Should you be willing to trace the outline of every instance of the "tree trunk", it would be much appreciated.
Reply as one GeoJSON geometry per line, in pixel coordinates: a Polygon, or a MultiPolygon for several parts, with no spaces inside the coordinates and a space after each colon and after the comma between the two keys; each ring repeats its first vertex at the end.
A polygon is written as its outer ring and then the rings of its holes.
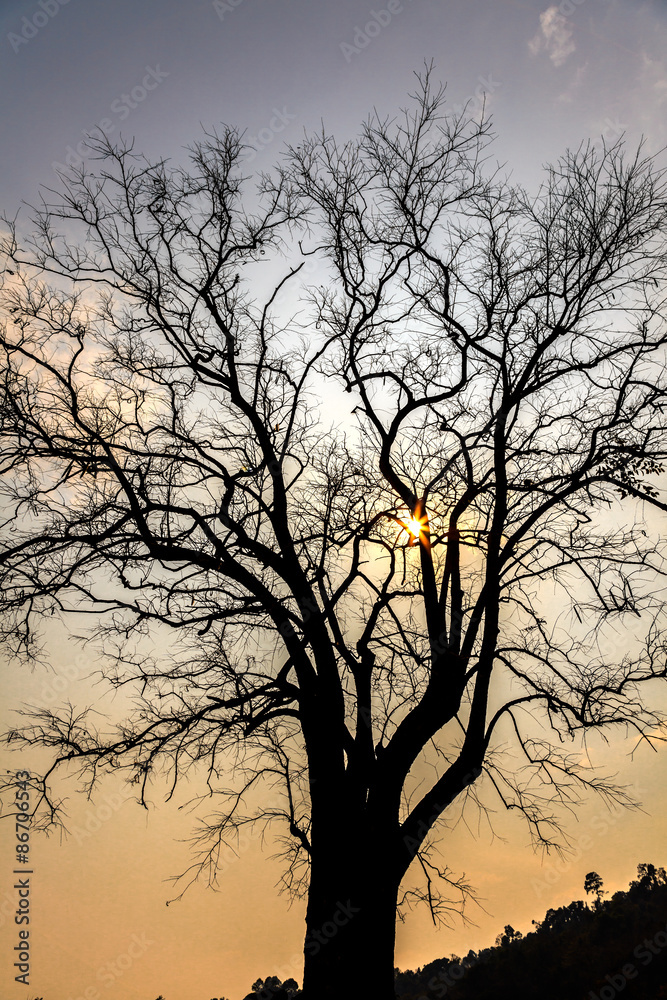
{"type": "Polygon", "coordinates": [[[396,910],[398,886],[394,884],[387,867],[381,863],[379,850],[375,856],[347,865],[333,863],[331,858],[313,859],[306,920],[305,958],[303,992],[306,1000],[394,1000],[394,957],[396,910]]]}

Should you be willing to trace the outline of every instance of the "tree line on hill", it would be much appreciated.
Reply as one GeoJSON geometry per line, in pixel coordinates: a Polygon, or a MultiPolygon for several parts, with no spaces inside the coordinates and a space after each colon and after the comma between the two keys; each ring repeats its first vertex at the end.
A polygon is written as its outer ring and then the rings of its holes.
{"type": "MultiPolygon", "coordinates": [[[[627,891],[618,891],[607,900],[602,878],[596,871],[586,874],[584,888],[591,901],[576,900],[565,906],[549,909],[541,921],[533,921],[533,930],[525,935],[508,924],[498,936],[494,946],[438,959],[414,971],[395,969],[396,1000],[533,1000],[610,1000],[623,993],[623,1000],[667,1000],[667,871],[650,863],[638,864],[636,879],[630,882],[627,891]]],[[[243,1000],[297,1000],[302,994],[294,978],[282,982],[277,976],[259,978],[243,1000]]]]}
{"type": "Polygon", "coordinates": [[[505,1000],[611,1000],[622,993],[624,1000],[662,1000],[667,997],[667,875],[665,869],[647,863],[638,865],[638,874],[626,891],[617,891],[607,901],[602,878],[595,872],[587,873],[584,885],[585,891],[594,898],[591,904],[578,900],[548,911],[542,921],[533,921],[534,930],[524,936],[508,925],[496,940],[496,945],[461,957],[454,955],[434,961],[415,971],[396,971],[396,996],[401,1000],[505,1000]]]}

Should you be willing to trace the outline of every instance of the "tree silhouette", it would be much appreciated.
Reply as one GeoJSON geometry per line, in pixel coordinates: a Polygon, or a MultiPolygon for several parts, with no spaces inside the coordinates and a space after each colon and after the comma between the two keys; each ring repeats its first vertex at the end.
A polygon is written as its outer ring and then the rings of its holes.
{"type": "Polygon", "coordinates": [[[513,943],[522,939],[522,932],[514,930],[514,928],[510,925],[506,925],[503,932],[496,937],[496,946],[503,947],[507,947],[513,943]]]}
{"type": "Polygon", "coordinates": [[[656,886],[667,885],[667,872],[664,867],[657,868],[652,863],[640,863],[637,867],[637,880],[630,883],[631,889],[637,887],[643,890],[650,890],[656,886]]]}
{"type": "Polygon", "coordinates": [[[194,768],[203,771],[209,796],[224,804],[201,825],[194,872],[214,878],[224,843],[252,822],[283,823],[287,888],[307,892],[304,997],[392,997],[396,908],[424,898],[436,919],[458,909],[470,891],[466,879],[435,863],[429,833],[452,804],[491,796],[524,815],[536,845],[562,844],[559,810],[592,789],[612,801],[629,802],[622,789],[581,765],[580,734],[623,727],[652,742],[661,717],[640,691],[666,676],[662,600],[654,581],[664,573],[661,542],[644,526],[644,508],[667,509],[652,481],[665,461],[665,184],[653,161],[618,144],[567,152],[532,197],[488,165],[489,122],[451,113],[426,72],[406,113],[394,120],[371,116],[357,139],[340,147],[326,132],[306,139],[252,190],[243,175],[243,140],[233,128],[212,132],[191,148],[189,166],[150,161],[104,140],[92,144],[99,170],[75,170],[33,210],[33,233],[21,237],[12,219],[4,246],[1,443],[5,534],[0,559],[5,642],[16,655],[38,656],[40,628],[49,615],[91,617],[107,682],[137,697],[117,728],[73,707],[36,710],[7,736],[12,745],[50,747],[54,763],[36,783],[43,824],[59,818],[50,778],[60,765],[77,765],[89,791],[105,771],[124,772],[143,803],[154,775],[168,773],[173,786],[194,768]],[[630,649],[618,648],[616,627],[634,636],[630,649]],[[311,255],[318,281],[302,281],[311,255]]]}
{"type": "Polygon", "coordinates": [[[495,947],[470,952],[463,962],[453,955],[450,959],[437,959],[416,972],[396,972],[396,991],[400,1000],[442,1000],[482,1000],[510,996],[515,1000],[561,1000],[565,997],[611,996],[611,991],[638,1000],[657,1000],[667,972],[667,953],[664,929],[667,910],[667,882],[657,882],[653,886],[631,882],[628,892],[621,891],[592,909],[580,900],[548,912],[542,922],[532,921],[536,931],[510,941],[500,934],[495,947]]]}
{"type": "Polygon", "coordinates": [[[603,886],[603,881],[601,877],[598,873],[593,871],[588,873],[585,877],[584,885],[584,889],[587,894],[595,893],[595,905],[599,907],[602,897],[605,893],[603,886]]]}
{"type": "Polygon", "coordinates": [[[268,976],[263,981],[260,977],[252,986],[252,992],[247,995],[243,1000],[293,1000],[293,998],[301,996],[297,982],[293,979],[288,979],[283,982],[276,976],[268,976]]]}

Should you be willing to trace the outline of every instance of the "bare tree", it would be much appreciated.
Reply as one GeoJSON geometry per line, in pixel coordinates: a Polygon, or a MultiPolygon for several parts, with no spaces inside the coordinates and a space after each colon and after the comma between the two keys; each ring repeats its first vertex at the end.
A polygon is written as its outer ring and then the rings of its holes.
{"type": "Polygon", "coordinates": [[[573,806],[590,788],[615,801],[628,801],[623,789],[580,764],[582,735],[624,727],[648,743],[659,738],[656,683],[666,677],[660,582],[665,572],[661,541],[645,529],[644,508],[667,509],[651,479],[662,471],[667,447],[664,290],[667,205],[663,176],[649,157],[591,144],[564,155],[532,197],[488,165],[489,122],[451,113],[426,72],[408,109],[394,121],[372,115],[357,139],[341,147],[326,134],[305,139],[252,191],[243,176],[243,139],[231,128],[209,134],[191,149],[188,168],[150,161],[102,141],[94,147],[100,169],[75,171],[33,211],[34,235],[20,241],[13,223],[5,243],[2,440],[5,537],[0,558],[6,641],[14,654],[37,655],[41,615],[89,615],[104,649],[107,681],[136,691],[136,709],[117,726],[72,708],[35,711],[8,738],[17,745],[53,748],[53,767],[39,780],[44,823],[58,819],[49,777],[64,763],[79,767],[90,789],[105,770],[124,769],[142,801],[153,775],[202,769],[218,812],[203,827],[199,867],[213,877],[224,839],[252,820],[284,823],[287,886],[308,892],[304,987],[306,998],[392,997],[396,902],[424,896],[436,915],[466,897],[467,885],[429,855],[429,834],[449,807],[482,789],[525,816],[537,845],[558,845],[560,805],[573,806]],[[145,639],[174,635],[169,657],[149,654],[145,639]],[[319,261],[323,285],[302,282],[306,254],[319,261]],[[626,648],[611,639],[630,622],[642,631],[626,648]]]}

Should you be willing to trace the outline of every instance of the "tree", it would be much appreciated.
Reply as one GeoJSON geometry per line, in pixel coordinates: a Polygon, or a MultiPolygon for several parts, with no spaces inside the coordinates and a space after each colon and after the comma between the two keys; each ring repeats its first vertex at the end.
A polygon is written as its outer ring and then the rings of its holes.
{"type": "Polygon", "coordinates": [[[90,789],[107,770],[125,771],[143,803],[153,777],[166,772],[174,785],[191,769],[201,768],[218,812],[202,825],[196,874],[214,875],[224,841],[252,822],[284,823],[287,888],[307,892],[304,997],[392,997],[396,905],[426,898],[435,918],[458,908],[470,892],[465,878],[435,864],[430,833],[452,804],[493,796],[524,815],[537,845],[561,846],[560,811],[591,789],[611,801],[630,802],[624,790],[581,764],[580,736],[626,727],[644,742],[657,740],[656,683],[665,679],[661,544],[643,522],[645,508],[667,509],[652,478],[662,472],[667,447],[664,302],[666,197],[663,175],[651,159],[616,144],[567,152],[532,197],[488,164],[489,121],[452,113],[426,72],[405,114],[393,121],[372,115],[357,139],[341,147],[325,133],[304,139],[253,192],[243,175],[243,138],[227,127],[193,145],[188,166],[153,163],[103,139],[92,143],[99,170],[74,170],[34,208],[32,237],[7,221],[1,432],[6,533],[0,559],[6,642],[13,653],[35,657],[43,615],[90,615],[105,656],[101,671],[113,687],[133,690],[139,702],[117,728],[71,706],[36,711],[7,737],[17,747],[51,747],[54,763],[38,782],[43,823],[56,822],[59,803],[50,789],[54,768],[77,765],[90,789]],[[170,641],[171,658],[152,656],[145,637],[170,641]],[[317,262],[322,284],[302,284],[308,254],[317,262]],[[642,629],[624,651],[614,629],[642,629]]]}
{"type": "Polygon", "coordinates": [[[265,980],[259,979],[252,985],[252,992],[248,994],[244,1000],[293,1000],[293,998],[302,996],[294,979],[287,979],[284,983],[276,976],[269,976],[265,980]]]}
{"type": "Polygon", "coordinates": [[[603,887],[604,883],[601,877],[598,873],[593,871],[588,873],[585,877],[584,885],[584,889],[587,894],[595,893],[595,907],[599,909],[602,898],[606,891],[603,887]]]}
{"type": "Polygon", "coordinates": [[[630,888],[633,889],[651,890],[658,886],[663,886],[667,884],[667,873],[664,867],[657,868],[651,863],[640,863],[637,867],[637,880],[630,882],[630,888]]]}
{"type": "Polygon", "coordinates": [[[506,925],[503,932],[496,937],[496,946],[501,947],[508,947],[513,943],[522,939],[522,932],[516,930],[510,925],[506,925]]]}

